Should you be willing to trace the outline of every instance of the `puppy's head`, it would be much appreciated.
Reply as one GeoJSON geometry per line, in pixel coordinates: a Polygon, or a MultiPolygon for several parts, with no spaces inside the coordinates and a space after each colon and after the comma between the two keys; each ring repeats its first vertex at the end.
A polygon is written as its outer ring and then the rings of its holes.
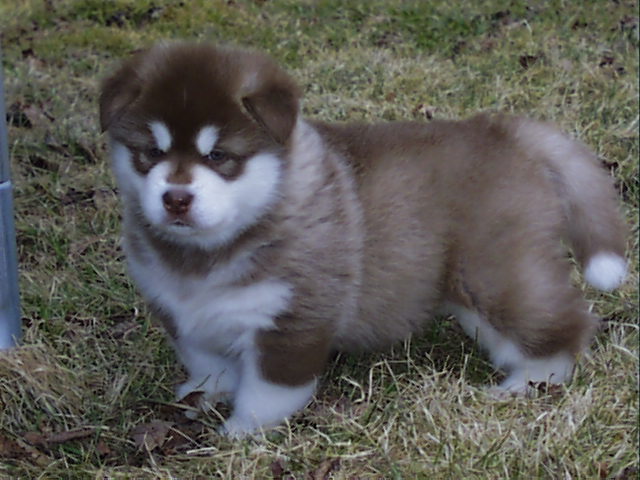
{"type": "Polygon", "coordinates": [[[126,202],[132,202],[151,227],[181,243],[213,247],[230,241],[261,218],[277,198],[279,181],[285,165],[285,151],[298,114],[298,90],[292,80],[268,58],[260,54],[199,44],[157,45],[134,56],[103,84],[100,100],[100,120],[102,129],[109,132],[114,171],[126,202]]]}

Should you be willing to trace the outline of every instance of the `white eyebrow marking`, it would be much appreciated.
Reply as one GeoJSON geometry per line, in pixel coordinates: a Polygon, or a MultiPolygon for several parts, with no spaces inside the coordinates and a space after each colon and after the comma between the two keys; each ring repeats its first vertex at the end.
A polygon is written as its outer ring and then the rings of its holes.
{"type": "Polygon", "coordinates": [[[162,122],[158,121],[154,121],[149,123],[149,127],[153,135],[156,142],[157,147],[164,152],[166,152],[170,149],[172,142],[172,137],[167,126],[162,122]]]}
{"type": "Polygon", "coordinates": [[[214,126],[206,126],[201,129],[196,138],[196,146],[199,153],[203,156],[209,154],[212,150],[215,144],[218,139],[218,129],[214,126]]]}

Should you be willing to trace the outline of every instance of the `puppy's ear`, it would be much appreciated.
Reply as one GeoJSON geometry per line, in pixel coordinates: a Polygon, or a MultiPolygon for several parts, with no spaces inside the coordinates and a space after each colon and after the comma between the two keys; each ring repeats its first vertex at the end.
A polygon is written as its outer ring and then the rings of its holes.
{"type": "Polygon", "coordinates": [[[262,58],[256,63],[261,63],[257,71],[251,72],[249,86],[245,94],[241,97],[242,104],[249,115],[279,144],[285,144],[289,138],[296,122],[299,106],[299,89],[292,79],[269,59],[262,58]]]}
{"type": "Polygon", "coordinates": [[[103,82],[99,101],[100,119],[100,125],[103,132],[110,128],[127,110],[130,105],[139,97],[142,89],[140,80],[136,72],[136,66],[139,62],[140,53],[132,59],[124,64],[115,74],[108,78],[103,82]]]}

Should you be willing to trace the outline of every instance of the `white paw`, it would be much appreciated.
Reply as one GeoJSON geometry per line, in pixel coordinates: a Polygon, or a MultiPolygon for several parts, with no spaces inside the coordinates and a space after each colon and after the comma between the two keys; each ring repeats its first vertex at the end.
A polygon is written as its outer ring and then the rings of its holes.
{"type": "Polygon", "coordinates": [[[210,401],[227,401],[233,396],[232,385],[227,380],[225,383],[226,377],[221,377],[213,378],[212,376],[208,376],[205,378],[192,378],[180,385],[176,389],[176,396],[177,400],[181,400],[195,392],[203,392],[203,397],[210,401]]]}
{"type": "Polygon", "coordinates": [[[485,392],[491,397],[496,400],[501,401],[506,401],[521,396],[522,396],[527,392],[522,392],[518,390],[514,391],[503,388],[502,385],[494,385],[492,386],[487,386],[485,392]]]}
{"type": "Polygon", "coordinates": [[[176,387],[176,396],[179,401],[194,392],[203,392],[203,397],[210,401],[223,401],[231,397],[238,384],[239,379],[237,362],[233,359],[202,350],[190,344],[178,344],[178,350],[182,361],[190,375],[189,380],[176,387]]]}
{"type": "Polygon", "coordinates": [[[221,402],[230,403],[232,396],[232,392],[207,391],[206,386],[203,382],[197,382],[190,380],[176,387],[176,397],[177,401],[185,403],[193,408],[185,411],[183,415],[192,420],[196,419],[200,413],[212,409],[217,402],[221,402]],[[190,398],[193,394],[195,398],[190,398]]]}
{"type": "Polygon", "coordinates": [[[220,427],[218,431],[220,434],[231,438],[238,439],[244,438],[248,436],[253,436],[262,432],[263,426],[257,425],[255,419],[251,418],[244,418],[238,415],[231,415],[220,427]]]}
{"type": "Polygon", "coordinates": [[[223,425],[219,432],[225,435],[236,438],[258,433],[262,430],[277,426],[306,405],[311,399],[315,390],[316,380],[314,379],[305,384],[294,386],[275,384],[263,378],[253,355],[246,355],[243,373],[238,388],[234,394],[232,414],[223,425]]]}
{"type": "Polygon", "coordinates": [[[517,364],[513,367],[505,380],[499,386],[490,388],[491,393],[500,397],[533,395],[537,392],[536,384],[559,385],[568,382],[571,378],[574,362],[573,356],[565,353],[560,353],[553,356],[544,358],[529,358],[525,357],[517,364]],[[500,395],[500,391],[505,392],[500,395]]]}

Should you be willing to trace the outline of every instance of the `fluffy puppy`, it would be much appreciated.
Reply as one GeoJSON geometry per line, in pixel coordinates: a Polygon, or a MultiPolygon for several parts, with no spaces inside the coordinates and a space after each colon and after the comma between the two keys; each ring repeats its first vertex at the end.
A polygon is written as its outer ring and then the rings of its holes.
{"type": "Polygon", "coordinates": [[[156,316],[164,323],[179,357],[191,377],[176,390],[179,398],[200,390],[207,401],[228,400],[234,409],[222,428],[228,434],[241,435],[276,425],[307,404],[332,351],[381,348],[415,333],[437,312],[449,311],[507,375],[500,389],[524,393],[530,381],[563,382],[570,378],[576,354],[589,343],[597,324],[571,280],[566,247],[570,246],[589,283],[605,291],[617,287],[625,278],[624,232],[611,182],[591,152],[549,125],[517,117],[483,114],[467,120],[367,125],[338,125],[307,121],[299,115],[299,90],[289,76],[267,57],[258,53],[200,44],[180,43],[157,45],[130,58],[104,83],[100,100],[100,122],[110,139],[112,163],[122,199],[125,249],[131,275],[156,316]]]}

